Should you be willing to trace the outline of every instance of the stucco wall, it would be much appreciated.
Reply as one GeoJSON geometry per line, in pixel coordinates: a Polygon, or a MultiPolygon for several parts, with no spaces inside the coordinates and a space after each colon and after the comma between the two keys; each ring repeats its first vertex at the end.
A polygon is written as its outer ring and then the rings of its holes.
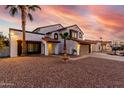
{"type": "MultiPolygon", "coordinates": [[[[79,50],[77,48],[78,43],[76,41],[70,40],[68,40],[66,41],[67,45],[67,52],[68,54],[72,54],[72,49],[76,49],[77,51],[77,55],[79,55],[79,50]]],[[[63,52],[64,40],[60,37],[59,33],[60,34],[59,30],[58,32],[54,32],[51,34],[51,38],[54,38],[54,34],[57,33],[58,33],[58,40],[62,42],[58,44],[59,50],[58,51],[59,53],[63,53],[64,51],[63,52]]],[[[62,34],[66,32],[68,32],[69,36],[70,34],[70,29],[73,29],[78,31],[78,39],[80,39],[83,40],[83,36],[82,37],[82,38],[79,38],[79,32],[80,32],[78,28],[74,26],[75,27],[71,27],[67,29],[62,30],[61,32],[62,34]]],[[[82,32],[82,36],[83,34],[82,32]]]]}
{"type": "Polygon", "coordinates": [[[79,44],[75,41],[71,40],[67,40],[67,52],[70,54],[72,54],[72,50],[74,49],[77,50],[77,44],[79,44]]]}
{"type": "Polygon", "coordinates": [[[59,54],[59,44],[55,44],[55,54],[59,54]]]}
{"type": "Polygon", "coordinates": [[[96,51],[98,52],[102,50],[101,43],[98,42],[96,45],[96,51]]]}
{"type": "MultiPolygon", "coordinates": [[[[17,55],[17,40],[22,40],[22,32],[18,31],[10,30],[10,57],[16,57],[17,55]]],[[[26,40],[35,41],[41,41],[42,37],[44,37],[44,35],[35,34],[31,33],[26,33],[26,40]]]]}
{"type": "MultiPolygon", "coordinates": [[[[77,26],[72,26],[68,28],[63,30],[64,31],[60,31],[54,32],[49,36],[52,38],[54,38],[54,33],[58,33],[58,40],[62,42],[61,43],[57,43],[55,46],[55,54],[63,53],[63,47],[64,43],[62,38],[61,40],[60,33],[61,32],[63,33],[68,32],[70,35],[70,29],[76,30],[78,33],[78,39],[84,40],[82,39],[84,39],[83,37],[83,32],[81,31],[80,30],[77,26]],[[82,34],[82,38],[79,38],[79,32],[81,32],[82,34]]],[[[16,57],[17,55],[17,40],[22,40],[22,32],[18,31],[10,30],[10,56],[12,57],[16,57]]],[[[42,40],[42,37],[44,37],[44,35],[35,34],[31,33],[26,33],[26,40],[35,41],[39,41],[43,42],[44,45],[44,47],[42,47],[43,45],[41,45],[41,47],[42,51],[43,49],[45,50],[40,52],[42,52],[41,54],[45,53],[45,55],[46,55],[50,54],[48,52],[48,43],[42,40]]],[[[77,50],[78,43],[76,41],[68,40],[67,41],[67,52],[70,54],[72,54],[72,49],[76,49],[77,51],[78,56],[79,54],[79,50],[77,50]]],[[[42,33],[46,34],[45,33],[53,31],[59,29],[64,28],[60,25],[54,25],[56,26],[47,27],[40,29],[39,29],[38,33],[42,33]]]]}
{"type": "Polygon", "coordinates": [[[51,38],[54,38],[54,34],[57,33],[58,33],[59,39],[60,40],[61,39],[60,35],[60,31],[62,34],[66,32],[70,35],[70,30],[72,29],[77,31],[78,33],[78,39],[83,40],[84,39],[84,35],[82,31],[78,30],[80,29],[76,27],[78,26],[72,26],[74,27],[70,27],[66,29],[59,31],[54,32],[51,34],[51,38]],[[81,32],[82,36],[82,38],[79,37],[79,33],[81,32]]]}
{"type": "MultiPolygon", "coordinates": [[[[67,53],[70,54],[72,54],[72,49],[76,49],[77,51],[77,44],[79,44],[75,41],[71,40],[66,40],[67,49],[67,53]]],[[[64,53],[63,49],[64,45],[64,40],[61,40],[61,43],[57,46],[59,46],[59,53],[64,53]]]]}
{"type": "Polygon", "coordinates": [[[112,49],[109,43],[108,44],[107,43],[105,47],[106,51],[112,51],[112,49]]]}
{"type": "Polygon", "coordinates": [[[84,35],[83,31],[79,31],[81,30],[76,26],[72,26],[72,27],[67,28],[68,33],[70,30],[71,29],[78,31],[78,39],[83,40],[84,39],[84,35]],[[81,32],[82,34],[82,38],[79,37],[79,33],[81,32]]]}

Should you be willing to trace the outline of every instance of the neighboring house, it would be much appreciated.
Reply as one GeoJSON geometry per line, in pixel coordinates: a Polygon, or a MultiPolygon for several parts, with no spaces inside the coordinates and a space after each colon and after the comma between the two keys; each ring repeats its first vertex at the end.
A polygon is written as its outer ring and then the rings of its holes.
{"type": "Polygon", "coordinates": [[[121,47],[119,46],[124,45],[124,41],[117,40],[113,40],[112,42],[112,46],[117,47],[121,47]]]}
{"type": "Polygon", "coordinates": [[[112,51],[111,45],[111,41],[107,41],[93,40],[85,40],[93,43],[91,43],[91,48],[92,52],[98,52],[105,51],[103,52],[112,51]]]}
{"type": "Polygon", "coordinates": [[[112,41],[104,41],[102,42],[103,50],[104,51],[112,51],[111,42],[112,41]]]}
{"type": "Polygon", "coordinates": [[[112,51],[111,45],[111,41],[101,41],[97,40],[96,43],[96,52],[106,52],[109,51],[107,52],[112,51]]]}
{"type": "MultiPolygon", "coordinates": [[[[64,53],[63,49],[64,43],[62,42],[64,42],[60,35],[60,33],[63,33],[68,32],[69,36],[73,39],[70,40],[67,40],[67,53],[69,54],[73,54],[73,50],[77,51],[76,52],[75,55],[84,55],[92,52],[92,44],[94,44],[95,43],[90,41],[84,40],[84,34],[82,30],[76,25],[75,25],[64,27],[60,24],[56,24],[54,25],[53,25],[41,27],[36,28],[35,30],[31,32],[32,31],[26,31],[26,35],[27,51],[28,54],[36,54],[51,55],[56,54],[54,55],[62,54],[64,53]]],[[[10,36],[10,56],[13,57],[20,56],[21,54],[22,49],[21,45],[22,41],[22,31],[17,29],[10,28],[9,30],[10,36]]]]}

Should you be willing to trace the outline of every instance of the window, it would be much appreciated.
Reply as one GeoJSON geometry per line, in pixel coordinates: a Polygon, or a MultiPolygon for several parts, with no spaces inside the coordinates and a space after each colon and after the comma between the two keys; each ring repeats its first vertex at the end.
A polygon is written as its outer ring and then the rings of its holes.
{"type": "Polygon", "coordinates": [[[78,36],[78,35],[77,31],[73,30],[70,30],[70,34],[71,38],[77,38],[78,36]]]}
{"type": "Polygon", "coordinates": [[[54,39],[58,39],[58,34],[56,32],[54,35],[54,39]]]}
{"type": "Polygon", "coordinates": [[[82,38],[82,34],[83,33],[79,32],[79,38],[82,38]]]}

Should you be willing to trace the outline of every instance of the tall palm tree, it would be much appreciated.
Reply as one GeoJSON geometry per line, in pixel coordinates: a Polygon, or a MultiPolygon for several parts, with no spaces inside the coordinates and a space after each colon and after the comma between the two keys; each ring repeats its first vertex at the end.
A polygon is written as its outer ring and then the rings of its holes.
{"type": "Polygon", "coordinates": [[[19,11],[21,13],[21,17],[22,27],[22,55],[28,54],[27,53],[27,47],[25,37],[26,39],[25,34],[26,20],[27,16],[30,20],[31,21],[33,21],[33,17],[31,13],[32,12],[36,11],[36,9],[40,9],[41,11],[41,8],[39,6],[35,5],[8,5],[4,8],[7,9],[9,9],[9,12],[11,16],[15,16],[19,11]]]}

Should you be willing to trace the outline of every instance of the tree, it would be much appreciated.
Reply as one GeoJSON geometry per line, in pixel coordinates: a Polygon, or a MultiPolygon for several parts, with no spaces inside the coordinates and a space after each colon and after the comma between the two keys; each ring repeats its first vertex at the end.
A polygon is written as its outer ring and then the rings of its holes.
{"type": "Polygon", "coordinates": [[[61,33],[60,35],[63,40],[64,38],[64,44],[63,51],[64,49],[64,54],[67,55],[67,49],[66,44],[66,40],[69,40],[70,38],[67,32],[63,33],[64,34],[61,33]]]}
{"type": "Polygon", "coordinates": [[[63,33],[64,34],[61,33],[60,35],[63,40],[64,38],[64,44],[63,48],[64,52],[64,57],[62,58],[66,63],[69,59],[67,55],[67,51],[66,40],[69,40],[70,38],[70,37],[67,32],[63,33]]]}
{"type": "Polygon", "coordinates": [[[2,35],[0,35],[0,51],[5,45],[6,47],[5,41],[6,37],[2,35]]]}
{"type": "Polygon", "coordinates": [[[25,38],[26,38],[25,35],[26,24],[26,20],[27,16],[31,21],[33,21],[33,17],[31,13],[32,12],[36,11],[36,9],[40,9],[41,11],[41,8],[39,6],[35,5],[8,5],[4,8],[7,9],[9,9],[9,12],[11,16],[15,16],[16,14],[20,12],[21,13],[21,17],[22,29],[22,55],[28,54],[27,53],[26,41],[25,38]]]}
{"type": "Polygon", "coordinates": [[[121,45],[121,50],[124,50],[124,45],[121,45]]]}

